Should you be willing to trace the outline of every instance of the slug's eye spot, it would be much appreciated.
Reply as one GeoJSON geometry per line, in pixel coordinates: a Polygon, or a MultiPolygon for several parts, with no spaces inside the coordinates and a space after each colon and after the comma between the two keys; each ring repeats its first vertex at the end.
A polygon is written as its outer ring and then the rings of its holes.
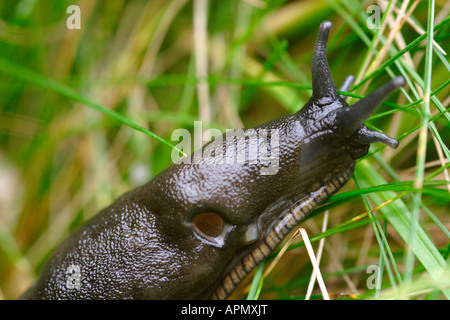
{"type": "Polygon", "coordinates": [[[194,217],[192,221],[194,230],[199,235],[209,240],[211,240],[222,235],[224,226],[224,221],[221,216],[216,213],[212,212],[204,212],[198,214],[194,217]]]}

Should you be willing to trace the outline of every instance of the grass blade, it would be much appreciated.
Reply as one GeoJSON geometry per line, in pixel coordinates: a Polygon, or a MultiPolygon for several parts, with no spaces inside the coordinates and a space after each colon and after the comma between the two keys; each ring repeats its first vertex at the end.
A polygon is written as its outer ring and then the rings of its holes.
{"type": "MultiPolygon", "coordinates": [[[[438,281],[442,275],[442,270],[446,267],[446,263],[439,251],[431,240],[421,226],[417,223],[413,234],[414,238],[414,245],[410,248],[414,254],[431,276],[434,279],[438,281]]],[[[410,241],[411,231],[413,228],[410,212],[406,204],[400,198],[396,201],[391,203],[390,206],[381,208],[380,211],[395,229],[408,246],[410,241]]],[[[364,160],[357,166],[355,171],[362,185],[379,185],[385,183],[385,179],[364,160]]],[[[368,197],[378,205],[387,201],[397,196],[393,191],[385,191],[371,194],[368,197]]],[[[450,288],[442,289],[443,293],[447,299],[450,299],[450,288]]]]}
{"type": "Polygon", "coordinates": [[[261,291],[262,285],[264,280],[263,273],[264,265],[264,261],[262,261],[258,266],[255,272],[255,274],[252,280],[251,286],[249,292],[247,296],[247,300],[257,300],[261,291]]]}
{"type": "Polygon", "coordinates": [[[24,81],[32,83],[55,92],[75,101],[77,101],[97,110],[123,124],[143,133],[144,133],[170,148],[175,150],[181,154],[185,155],[183,151],[174,146],[170,143],[152,132],[138,125],[127,118],[114,111],[94,102],[86,97],[78,93],[74,90],[45,76],[1,57],[0,58],[0,71],[20,79],[24,81]]]}

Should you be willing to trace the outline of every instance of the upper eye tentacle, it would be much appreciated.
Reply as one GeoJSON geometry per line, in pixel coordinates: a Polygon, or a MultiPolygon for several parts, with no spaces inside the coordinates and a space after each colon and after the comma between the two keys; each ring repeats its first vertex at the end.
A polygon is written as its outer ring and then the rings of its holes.
{"type": "Polygon", "coordinates": [[[329,33],[332,27],[332,23],[329,21],[323,21],[320,26],[319,33],[315,45],[313,53],[311,69],[312,73],[313,100],[318,100],[323,97],[328,96],[334,100],[338,99],[339,96],[329,68],[327,57],[327,44],[329,33]]]}
{"type": "Polygon", "coordinates": [[[359,129],[361,125],[371,116],[381,103],[390,93],[404,85],[405,81],[402,76],[398,76],[389,82],[354,104],[348,108],[340,109],[342,110],[337,116],[341,126],[343,128],[348,132],[354,132],[359,129]]]}
{"type": "MultiPolygon", "coordinates": [[[[352,75],[348,75],[344,81],[339,89],[341,91],[349,91],[355,79],[356,78],[352,75]]],[[[341,98],[345,100],[347,97],[344,95],[340,95],[341,98]]]]}

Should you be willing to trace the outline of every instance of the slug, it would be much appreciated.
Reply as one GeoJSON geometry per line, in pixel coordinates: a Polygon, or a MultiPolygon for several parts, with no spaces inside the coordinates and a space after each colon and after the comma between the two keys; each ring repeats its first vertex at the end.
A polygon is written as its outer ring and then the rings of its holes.
{"type": "MultiPolygon", "coordinates": [[[[222,135],[178,163],[173,164],[144,185],[126,193],[79,228],[57,247],[43,268],[39,278],[21,298],[28,299],[226,299],[243,279],[282,242],[286,235],[318,205],[342,187],[352,175],[356,160],[366,155],[371,143],[380,142],[396,149],[398,141],[380,132],[370,130],[363,124],[389,93],[405,84],[403,77],[397,77],[350,107],[338,93],[330,72],[326,55],[327,42],[332,23],[325,20],[320,26],[312,57],[312,97],[298,112],[252,128],[254,133],[267,132],[264,138],[252,144],[233,144],[237,137],[222,135]],[[267,157],[243,162],[219,162],[198,155],[213,148],[217,154],[227,146],[232,146],[248,155],[257,154],[268,147],[267,157]],[[272,164],[276,164],[275,170],[263,172],[272,164]]],[[[354,79],[349,75],[340,90],[348,91],[354,79]]]]}

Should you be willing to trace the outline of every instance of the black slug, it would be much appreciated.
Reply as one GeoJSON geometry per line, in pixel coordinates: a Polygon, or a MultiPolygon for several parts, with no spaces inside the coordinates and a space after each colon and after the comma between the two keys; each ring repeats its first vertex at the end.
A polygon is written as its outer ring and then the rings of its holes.
{"type": "MultiPolygon", "coordinates": [[[[396,78],[350,107],[339,94],[332,79],[326,56],[326,48],[331,22],[324,21],[320,27],[312,59],[312,97],[300,111],[252,128],[251,133],[259,138],[254,142],[237,143],[237,136],[227,135],[217,138],[183,161],[171,166],[144,185],[127,193],[82,226],[57,247],[43,268],[39,279],[21,298],[30,299],[225,299],[248,273],[280,244],[284,237],[318,205],[342,187],[352,175],[356,159],[367,154],[370,143],[381,142],[395,149],[398,141],[380,132],[370,130],[362,123],[372,114],[387,95],[405,84],[402,77],[396,78]],[[242,152],[249,157],[255,154],[262,155],[250,161],[236,161],[235,152],[242,152]],[[224,157],[218,157],[224,149],[224,157]]],[[[340,89],[348,90],[353,80],[350,76],[340,89]]]]}

